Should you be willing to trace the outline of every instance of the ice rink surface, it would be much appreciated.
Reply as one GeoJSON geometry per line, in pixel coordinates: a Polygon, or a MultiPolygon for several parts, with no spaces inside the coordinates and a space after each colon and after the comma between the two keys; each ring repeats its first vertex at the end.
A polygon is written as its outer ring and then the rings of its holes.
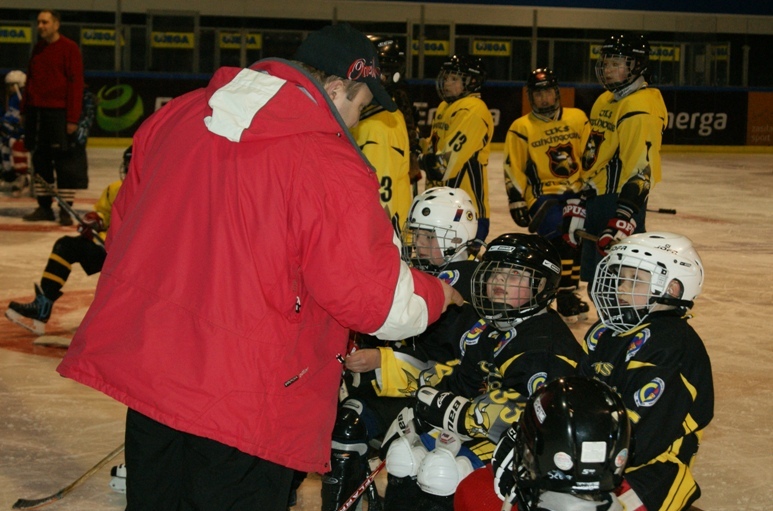
{"type": "MultiPolygon", "coordinates": [[[[663,180],[651,193],[650,209],[674,208],[677,215],[650,213],[647,221],[648,231],[663,230],[685,234],[694,241],[706,268],[705,286],[696,303],[692,323],[705,342],[712,361],[716,394],[715,419],[706,431],[694,470],[704,494],[696,504],[705,511],[760,511],[770,509],[773,497],[773,340],[768,323],[773,315],[773,154],[690,152],[666,152],[663,156],[663,180]]],[[[67,486],[123,442],[125,407],[93,390],[58,376],[55,369],[65,349],[35,345],[36,336],[0,317],[0,510],[9,509],[17,499],[45,497],[67,486]]],[[[59,236],[76,234],[74,227],[61,227],[53,222],[25,223],[20,218],[36,206],[32,198],[0,196],[0,304],[4,310],[10,300],[30,302],[54,242],[59,236]]],[[[54,308],[46,334],[71,338],[92,299],[98,276],[87,277],[77,265],[54,308]]],[[[48,506],[51,510],[110,511],[124,509],[126,498],[108,489],[109,468],[123,459],[119,456],[61,501],[48,506]]],[[[88,212],[105,186],[117,178],[123,147],[89,147],[90,188],[77,194],[75,209],[88,212]]],[[[491,236],[520,230],[509,217],[502,179],[502,153],[494,153],[490,162],[491,236]]],[[[296,511],[319,510],[319,477],[312,474],[302,486],[296,511]]],[[[580,337],[591,323],[580,323],[572,329],[580,337]]],[[[376,480],[383,492],[384,479],[376,480]]]]}

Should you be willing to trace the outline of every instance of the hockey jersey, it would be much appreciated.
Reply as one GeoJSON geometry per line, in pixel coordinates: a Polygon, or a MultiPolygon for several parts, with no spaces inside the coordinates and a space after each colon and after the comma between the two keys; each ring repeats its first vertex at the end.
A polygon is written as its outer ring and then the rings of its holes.
{"type": "Polygon", "coordinates": [[[582,375],[597,378],[612,387],[623,399],[632,423],[632,450],[624,477],[649,511],[680,511],[688,508],[700,495],[700,490],[692,475],[692,468],[703,431],[713,417],[714,395],[710,360],[702,340],[683,317],[674,312],[658,312],[650,315],[646,323],[624,334],[617,334],[598,323],[591,328],[586,336],[589,355],[579,368],[582,375]]]}
{"type": "Polygon", "coordinates": [[[470,94],[451,103],[442,102],[438,107],[433,120],[431,138],[425,142],[425,153],[430,152],[441,156],[446,166],[445,173],[441,182],[433,183],[428,180],[427,187],[436,186],[446,186],[463,189],[471,198],[477,209],[479,219],[489,219],[489,199],[487,169],[490,151],[490,143],[493,136],[494,124],[490,111],[478,94],[470,94]]]}
{"type": "Polygon", "coordinates": [[[599,195],[618,193],[631,178],[637,177],[646,183],[650,189],[661,180],[661,159],[660,154],[663,132],[667,124],[667,112],[660,90],[652,88],[643,88],[617,101],[612,92],[605,91],[595,102],[590,115],[590,130],[582,157],[583,170],[581,179],[585,187],[591,188],[599,195]]]}
{"type": "Polygon", "coordinates": [[[510,181],[515,189],[526,202],[528,209],[532,207],[537,198],[543,195],[559,195],[569,191],[579,191],[579,181],[581,168],[580,158],[583,143],[589,130],[588,118],[583,111],[575,108],[562,108],[556,120],[544,121],[530,113],[515,120],[509,128],[505,141],[504,167],[505,179],[510,181]]]}
{"type": "Polygon", "coordinates": [[[380,201],[399,234],[407,217],[413,198],[413,194],[410,179],[410,153],[408,133],[403,115],[400,111],[390,112],[379,106],[371,106],[362,113],[359,123],[351,131],[359,147],[370,163],[375,168],[380,187],[380,201]]]}

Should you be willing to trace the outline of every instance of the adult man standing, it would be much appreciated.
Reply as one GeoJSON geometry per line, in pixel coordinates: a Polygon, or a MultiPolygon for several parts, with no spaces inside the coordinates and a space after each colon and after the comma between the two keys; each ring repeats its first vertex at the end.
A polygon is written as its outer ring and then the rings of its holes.
{"type": "Polygon", "coordinates": [[[207,86],[176,98],[145,121],[134,136],[131,169],[114,204],[105,262],[94,300],[58,371],[128,405],[126,427],[127,509],[253,509],[285,511],[294,470],[325,473],[330,470],[330,445],[349,330],[374,334],[379,338],[400,339],[421,333],[451,302],[461,305],[462,297],[445,283],[402,263],[393,228],[379,203],[377,178],[349,132],[372,99],[394,112],[396,106],[381,83],[376,49],[365,35],[342,23],[312,33],[300,46],[293,61],[264,59],[246,69],[220,68],[207,86]]]}
{"type": "MultiPolygon", "coordinates": [[[[80,51],[75,42],[59,33],[61,17],[57,11],[43,10],[38,14],[37,25],[39,40],[34,48],[29,64],[26,90],[22,106],[25,128],[25,144],[33,154],[32,160],[35,172],[48,182],[65,191],[62,195],[69,199],[73,197],[76,189],[86,189],[88,185],[85,150],[72,151],[81,114],[84,86],[83,63],[80,51]]],[[[54,221],[55,217],[52,208],[53,198],[49,195],[37,194],[38,208],[23,218],[27,221],[54,221]]],[[[70,225],[74,222],[69,214],[60,210],[59,224],[70,225]]]]}

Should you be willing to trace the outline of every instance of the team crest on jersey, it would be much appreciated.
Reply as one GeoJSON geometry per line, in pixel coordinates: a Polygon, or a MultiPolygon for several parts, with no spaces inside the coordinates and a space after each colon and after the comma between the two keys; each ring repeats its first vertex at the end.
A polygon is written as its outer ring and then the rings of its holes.
{"type": "Polygon", "coordinates": [[[634,397],[635,404],[640,407],[651,407],[656,403],[665,390],[665,382],[660,378],[655,378],[635,392],[634,397]]]}
{"type": "Polygon", "coordinates": [[[464,334],[462,336],[460,340],[460,348],[461,356],[463,356],[466,351],[466,347],[477,344],[480,340],[481,335],[482,335],[486,328],[486,324],[484,320],[481,319],[473,325],[473,327],[464,334]]]}
{"type": "Polygon", "coordinates": [[[460,277],[460,272],[457,270],[443,270],[436,276],[441,280],[452,286],[454,286],[458,281],[460,277]]]}
{"type": "Polygon", "coordinates": [[[494,350],[494,356],[496,357],[505,346],[511,341],[514,336],[513,330],[508,331],[504,333],[494,330],[490,335],[490,337],[499,336],[497,344],[494,350]]]}
{"type": "Polygon", "coordinates": [[[649,329],[644,329],[644,330],[637,332],[630,341],[627,348],[626,356],[625,361],[627,362],[636,355],[641,348],[646,342],[650,338],[650,333],[649,329]]]}
{"type": "Polygon", "coordinates": [[[528,381],[528,387],[529,395],[531,395],[542,386],[546,383],[547,379],[547,372],[539,372],[532,375],[528,381]]]}
{"type": "Polygon", "coordinates": [[[553,175],[562,178],[567,178],[579,171],[577,163],[573,160],[572,151],[572,145],[568,143],[555,146],[548,149],[548,156],[550,163],[550,169],[553,175]]]}
{"type": "Polygon", "coordinates": [[[604,132],[600,132],[593,129],[590,134],[582,156],[582,161],[583,169],[588,170],[595,164],[598,156],[598,151],[605,138],[604,132]]]}
{"type": "Polygon", "coordinates": [[[595,351],[600,337],[608,329],[603,323],[599,323],[586,335],[586,343],[589,351],[595,351]]]}

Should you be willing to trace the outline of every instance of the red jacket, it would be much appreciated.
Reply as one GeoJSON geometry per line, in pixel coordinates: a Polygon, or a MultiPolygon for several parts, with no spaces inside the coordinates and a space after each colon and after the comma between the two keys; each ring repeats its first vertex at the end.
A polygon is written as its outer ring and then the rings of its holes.
{"type": "Polygon", "coordinates": [[[22,104],[22,113],[27,106],[42,108],[50,108],[65,109],[67,122],[78,123],[81,114],[84,88],[84,70],[82,58],[78,45],[67,37],[60,35],[56,42],[50,44],[41,38],[35,46],[30,60],[25,91],[22,104]]]}
{"type": "Polygon", "coordinates": [[[444,299],[440,280],[409,269],[401,260],[390,223],[379,203],[377,180],[324,91],[302,71],[286,61],[269,59],[252,66],[267,73],[231,68],[218,69],[208,87],[178,97],[148,119],[135,134],[130,171],[115,202],[108,240],[108,252],[93,302],[58,370],[61,374],[98,389],[139,412],[176,429],[215,440],[276,463],[303,471],[327,471],[342,366],[335,356],[345,352],[349,329],[395,339],[421,332],[440,315],[444,299]]]}

